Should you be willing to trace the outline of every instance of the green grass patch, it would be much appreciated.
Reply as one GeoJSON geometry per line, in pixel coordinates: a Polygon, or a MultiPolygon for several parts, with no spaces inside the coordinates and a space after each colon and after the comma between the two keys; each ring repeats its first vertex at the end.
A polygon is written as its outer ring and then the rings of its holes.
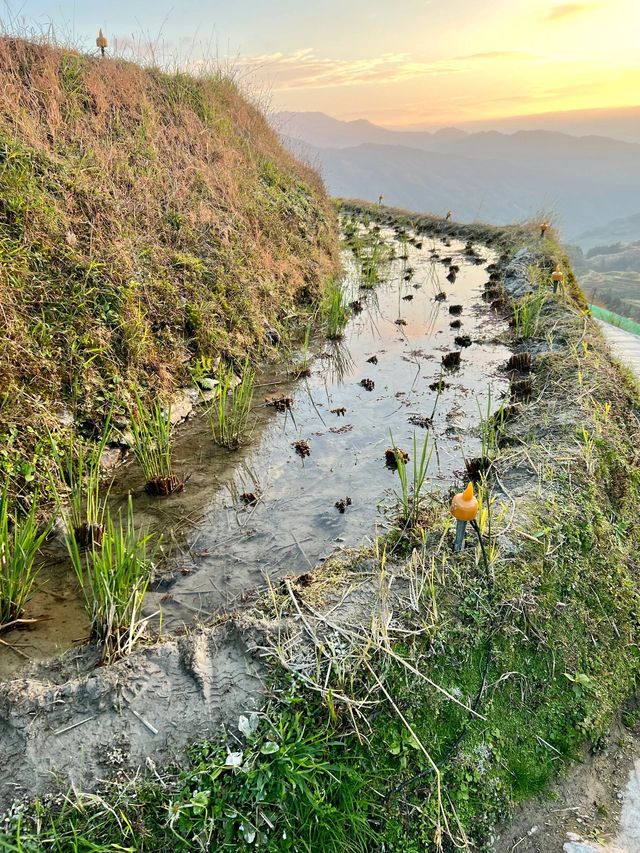
{"type": "Polygon", "coordinates": [[[336,280],[332,280],[327,287],[321,304],[320,311],[324,326],[326,335],[331,340],[340,340],[342,336],[350,315],[349,309],[346,303],[344,292],[341,283],[336,280]]]}

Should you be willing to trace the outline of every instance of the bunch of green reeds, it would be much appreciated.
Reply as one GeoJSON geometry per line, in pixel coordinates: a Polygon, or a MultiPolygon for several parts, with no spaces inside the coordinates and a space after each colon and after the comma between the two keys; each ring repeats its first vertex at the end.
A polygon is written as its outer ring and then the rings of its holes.
{"type": "Polygon", "coordinates": [[[0,495],[0,630],[19,619],[32,593],[37,573],[35,562],[39,550],[49,530],[49,526],[41,530],[36,520],[37,496],[34,497],[28,514],[21,516],[11,510],[7,483],[0,495]]]}
{"type": "Polygon", "coordinates": [[[325,292],[321,305],[321,315],[324,322],[325,330],[327,337],[332,340],[338,340],[342,337],[344,329],[348,321],[350,314],[341,285],[338,281],[332,279],[329,283],[325,292]]]}
{"type": "Polygon", "coordinates": [[[66,540],[71,561],[84,595],[86,608],[92,620],[92,635],[102,647],[103,660],[110,660],[129,653],[143,632],[146,621],[141,618],[142,602],[153,572],[153,549],[148,548],[153,535],[140,535],[135,531],[132,501],[129,496],[125,520],[120,514],[117,524],[113,521],[110,512],[106,511],[104,535],[99,546],[95,542],[87,551],[82,551],[72,531],[68,533],[66,540]]]}
{"type": "Polygon", "coordinates": [[[220,365],[218,372],[218,384],[216,388],[216,393],[207,412],[214,439],[217,444],[232,449],[237,449],[241,444],[248,429],[255,382],[255,373],[251,368],[247,359],[244,363],[240,380],[236,384],[236,378],[233,368],[229,366],[220,365]]]}
{"type": "Polygon", "coordinates": [[[164,409],[157,400],[152,407],[145,406],[138,395],[135,395],[135,406],[131,411],[131,425],[133,436],[132,450],[146,480],[145,488],[149,494],[160,495],[168,495],[183,488],[185,484],[173,473],[172,460],[171,408],[164,409]]]}
{"type": "Polygon", "coordinates": [[[310,344],[312,328],[309,324],[305,330],[305,334],[303,342],[303,347],[300,360],[296,363],[295,370],[295,374],[296,378],[301,378],[309,376],[311,372],[312,356],[310,350],[310,344]]]}
{"type": "Polygon", "coordinates": [[[541,310],[545,303],[547,298],[543,288],[540,285],[535,292],[527,294],[519,300],[512,300],[512,306],[516,336],[522,339],[533,337],[537,332],[539,326],[541,310]]]}
{"type": "Polygon", "coordinates": [[[360,277],[360,287],[364,289],[372,289],[383,280],[393,256],[393,249],[380,234],[373,233],[368,236],[365,249],[361,254],[360,277]]]}
{"type": "Polygon", "coordinates": [[[56,476],[51,478],[51,485],[61,512],[66,521],[68,528],[72,529],[77,540],[83,546],[88,546],[95,541],[98,545],[102,537],[104,514],[110,486],[101,494],[101,474],[100,461],[110,435],[111,415],[109,414],[105,423],[100,441],[96,447],[87,451],[81,442],[72,434],[70,441],[66,446],[61,446],[51,434],[50,439],[53,459],[56,465],[56,476]]]}

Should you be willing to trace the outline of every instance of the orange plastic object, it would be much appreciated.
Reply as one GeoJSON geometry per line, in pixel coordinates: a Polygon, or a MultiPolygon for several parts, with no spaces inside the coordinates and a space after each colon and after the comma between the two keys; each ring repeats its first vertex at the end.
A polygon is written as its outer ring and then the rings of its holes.
{"type": "Polygon", "coordinates": [[[453,498],[451,505],[451,511],[453,516],[459,521],[470,522],[476,517],[479,506],[477,498],[474,495],[472,483],[469,483],[463,493],[456,494],[453,498]]]}

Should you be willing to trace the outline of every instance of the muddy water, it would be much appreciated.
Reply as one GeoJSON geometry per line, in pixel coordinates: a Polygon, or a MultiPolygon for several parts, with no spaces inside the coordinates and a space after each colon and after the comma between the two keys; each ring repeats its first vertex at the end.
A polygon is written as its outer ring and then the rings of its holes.
{"type": "MultiPolygon", "coordinates": [[[[507,327],[481,299],[490,254],[483,249],[483,264],[468,263],[461,242],[448,245],[425,240],[421,250],[409,246],[409,261],[394,261],[386,282],[372,291],[360,291],[355,267],[347,256],[345,286],[349,301],[359,297],[365,309],[351,318],[341,342],[323,344],[309,377],[295,382],[270,372],[259,377],[255,400],[256,423],[250,445],[234,453],[214,446],[205,418],[189,422],[179,433],[176,444],[176,470],[190,477],[184,493],[164,500],[146,497],[140,472],[132,464],[119,473],[114,492],[120,499],[131,489],[139,522],[161,531],[172,571],[146,599],[146,613],[161,611],[163,631],[206,618],[236,602],[247,590],[264,584],[266,575],[300,574],[341,546],[357,546],[386,524],[385,508],[393,503],[399,476],[385,465],[384,451],[392,442],[412,454],[414,433],[420,446],[427,432],[410,419],[417,417],[434,418],[429,435],[433,448],[427,486],[448,487],[464,467],[464,458],[479,454],[478,405],[486,412],[489,390],[496,405],[507,382],[500,370],[510,352],[494,340],[507,327]],[[473,343],[462,351],[461,367],[455,371],[442,370],[442,354],[455,349],[454,337],[467,334],[473,343]],[[449,268],[431,256],[434,249],[441,256],[452,256],[461,269],[454,284],[445,279],[449,268]],[[276,412],[264,399],[286,395],[293,397],[291,412],[276,412]],[[463,305],[461,329],[450,329],[452,304],[463,305]],[[308,443],[311,455],[301,458],[292,444],[301,439],[308,443]],[[260,498],[255,506],[246,506],[239,495],[253,491],[260,498]],[[428,387],[442,376],[449,386],[439,395],[428,387]],[[344,514],[335,507],[337,500],[351,498],[344,514]],[[373,381],[372,391],[360,385],[365,378],[373,381]],[[411,279],[405,280],[408,266],[415,270],[411,279]],[[434,298],[444,291],[446,302],[434,298]],[[343,416],[330,411],[345,408],[343,416]]],[[[31,604],[30,613],[50,612],[54,618],[29,632],[3,637],[34,659],[54,654],[86,635],[87,621],[71,582],[60,583],[61,569],[31,604]]],[[[0,676],[7,677],[27,660],[0,646],[0,676]]]]}

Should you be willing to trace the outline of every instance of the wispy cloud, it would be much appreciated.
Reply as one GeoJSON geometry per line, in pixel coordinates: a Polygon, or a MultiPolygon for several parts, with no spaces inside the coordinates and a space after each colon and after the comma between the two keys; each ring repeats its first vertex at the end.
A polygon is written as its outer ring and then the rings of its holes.
{"type": "Polygon", "coordinates": [[[539,55],[526,51],[507,51],[494,51],[464,55],[456,57],[457,60],[468,61],[491,61],[514,60],[524,60],[538,59],[539,55]]]}
{"type": "Polygon", "coordinates": [[[310,89],[345,86],[357,83],[382,83],[409,80],[429,74],[441,74],[457,70],[456,64],[440,61],[433,63],[413,60],[409,54],[399,53],[390,53],[371,58],[353,59],[337,59],[318,57],[312,48],[304,48],[287,54],[283,53],[239,57],[236,63],[243,72],[257,75],[268,80],[275,90],[303,88],[310,89]]]}
{"type": "Polygon", "coordinates": [[[543,20],[549,22],[554,22],[561,21],[584,14],[593,10],[597,4],[589,3],[569,3],[554,6],[547,11],[543,16],[543,20]]]}

